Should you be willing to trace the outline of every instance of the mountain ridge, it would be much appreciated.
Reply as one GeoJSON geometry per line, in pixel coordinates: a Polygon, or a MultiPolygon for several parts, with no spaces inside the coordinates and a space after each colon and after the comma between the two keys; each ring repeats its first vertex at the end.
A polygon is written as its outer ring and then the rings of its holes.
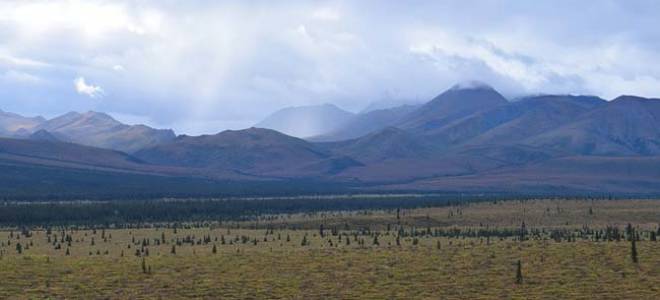
{"type": "MultiPolygon", "coordinates": [[[[660,176],[653,168],[660,165],[660,99],[624,95],[609,101],[594,96],[564,95],[541,95],[525,97],[513,102],[508,101],[492,87],[481,84],[455,85],[419,107],[399,107],[353,115],[334,132],[334,140],[321,135],[304,140],[275,130],[255,127],[241,130],[227,130],[214,134],[195,136],[181,135],[140,125],[124,125],[106,114],[96,112],[68,113],[35,126],[33,131],[21,127],[24,139],[0,139],[0,159],[7,164],[26,164],[47,165],[51,168],[100,168],[114,172],[141,172],[154,175],[208,178],[212,180],[275,180],[279,181],[302,180],[346,185],[356,190],[380,189],[384,191],[398,189],[480,192],[529,191],[587,191],[628,192],[636,190],[660,192],[660,185],[652,185],[660,176]],[[114,148],[122,151],[107,150],[73,144],[83,142],[106,148],[114,148]]],[[[6,115],[8,120],[24,121],[17,115],[6,115]]]]}

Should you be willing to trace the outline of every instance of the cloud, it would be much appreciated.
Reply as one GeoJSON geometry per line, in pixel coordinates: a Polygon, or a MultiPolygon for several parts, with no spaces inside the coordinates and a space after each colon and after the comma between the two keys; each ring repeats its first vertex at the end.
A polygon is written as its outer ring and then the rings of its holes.
{"type": "Polygon", "coordinates": [[[315,19],[326,21],[335,21],[340,20],[341,16],[340,12],[336,9],[331,7],[322,7],[312,12],[312,17],[315,19]]]}
{"type": "Polygon", "coordinates": [[[88,85],[83,77],[77,77],[74,81],[74,86],[77,93],[88,96],[92,98],[94,98],[102,96],[104,92],[102,88],[99,86],[95,86],[90,84],[88,85]]]}
{"type": "Polygon", "coordinates": [[[49,64],[44,62],[31,59],[23,58],[5,54],[0,53],[0,65],[4,64],[16,66],[20,67],[41,68],[50,66],[49,64]]]}
{"type": "Polygon", "coordinates": [[[55,115],[70,110],[94,109],[147,117],[155,124],[174,127],[184,133],[216,132],[226,128],[248,127],[272,112],[285,106],[315,105],[329,102],[352,111],[360,111],[370,103],[384,100],[402,102],[423,102],[458,82],[472,79],[486,82],[510,97],[533,93],[560,93],[593,94],[612,99],[620,94],[634,94],[650,97],[660,97],[660,19],[656,18],[660,3],[649,1],[533,1],[418,1],[413,5],[392,1],[259,1],[252,3],[229,1],[83,1],[0,1],[0,88],[0,107],[17,107],[34,114],[55,115]],[[87,101],[76,94],[99,98],[104,90],[112,91],[112,101],[87,101]],[[40,78],[39,85],[14,84],[19,79],[40,78]],[[76,78],[75,89],[71,89],[71,78],[76,78]]]}
{"type": "Polygon", "coordinates": [[[0,75],[0,78],[8,82],[12,83],[31,84],[37,84],[43,80],[37,76],[31,74],[26,72],[13,70],[7,70],[4,74],[0,75]]]}
{"type": "Polygon", "coordinates": [[[4,13],[0,14],[0,21],[8,21],[16,24],[22,32],[34,34],[41,34],[63,29],[68,30],[73,29],[90,37],[95,37],[112,32],[125,31],[140,35],[150,33],[158,30],[160,26],[160,15],[152,10],[148,9],[141,10],[135,14],[126,3],[93,1],[32,1],[28,2],[16,1],[10,1],[0,4],[0,8],[4,13]]]}

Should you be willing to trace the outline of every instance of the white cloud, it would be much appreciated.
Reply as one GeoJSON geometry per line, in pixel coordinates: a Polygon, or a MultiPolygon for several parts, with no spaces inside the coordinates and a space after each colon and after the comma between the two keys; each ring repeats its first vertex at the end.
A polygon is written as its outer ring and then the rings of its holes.
{"type": "Polygon", "coordinates": [[[325,21],[336,21],[340,19],[341,15],[339,11],[335,8],[329,7],[323,7],[316,9],[312,14],[312,18],[325,21]]]}
{"type": "Polygon", "coordinates": [[[11,55],[0,53],[0,64],[8,64],[20,67],[38,68],[51,66],[49,64],[41,61],[25,58],[20,57],[16,57],[11,55]]]}
{"type": "Polygon", "coordinates": [[[481,39],[457,37],[438,30],[417,37],[423,41],[410,46],[411,53],[426,56],[436,63],[436,67],[440,68],[444,71],[454,71],[465,72],[461,68],[464,61],[470,61],[483,64],[493,72],[516,82],[530,90],[536,89],[544,85],[553,72],[543,65],[519,53],[512,52],[499,48],[493,44],[481,39]]]}
{"type": "Polygon", "coordinates": [[[74,85],[76,90],[79,94],[86,95],[92,98],[94,98],[99,97],[103,95],[103,89],[99,86],[95,86],[90,84],[88,85],[83,77],[77,77],[74,81],[74,85]]]}
{"type": "Polygon", "coordinates": [[[73,30],[83,33],[88,37],[95,38],[111,32],[126,31],[139,35],[157,32],[161,24],[161,16],[156,10],[144,9],[137,13],[131,13],[130,7],[123,3],[116,2],[82,1],[32,1],[28,2],[18,1],[11,1],[0,4],[0,17],[0,21],[7,21],[15,23],[19,29],[27,34],[41,34],[51,32],[55,30],[73,30]]]}
{"type": "Polygon", "coordinates": [[[12,83],[35,84],[39,83],[43,80],[37,76],[33,75],[29,73],[20,71],[13,70],[9,70],[0,76],[4,81],[12,83]]]}
{"type": "Polygon", "coordinates": [[[70,110],[96,109],[150,117],[155,123],[175,126],[196,132],[215,132],[225,128],[254,124],[262,117],[284,106],[331,102],[354,112],[375,101],[392,98],[420,102],[430,99],[458,81],[474,79],[489,83],[509,97],[529,93],[588,93],[611,98],[621,93],[660,97],[660,21],[657,17],[660,3],[629,1],[608,1],[606,5],[595,5],[590,1],[536,1],[531,5],[521,1],[473,2],[455,1],[420,1],[412,5],[391,1],[259,1],[249,4],[239,1],[145,1],[64,0],[0,1],[0,77],[0,107],[19,102],[27,109],[39,108],[34,113],[51,115],[70,110]],[[95,102],[71,96],[71,78],[75,78],[75,92],[91,97],[101,97],[104,89],[112,92],[113,101],[95,102]],[[8,84],[7,78],[30,80],[31,76],[41,79],[41,85],[28,87],[8,84]],[[51,104],[45,107],[43,98],[48,98],[51,104]],[[95,81],[89,84],[80,74],[95,81]]]}

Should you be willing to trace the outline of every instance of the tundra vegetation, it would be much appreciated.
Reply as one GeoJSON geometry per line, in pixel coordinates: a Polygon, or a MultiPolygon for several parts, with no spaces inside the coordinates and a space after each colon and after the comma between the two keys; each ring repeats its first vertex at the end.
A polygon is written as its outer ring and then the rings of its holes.
{"type": "MultiPolygon", "coordinates": [[[[339,200],[325,199],[306,199],[319,206],[309,205],[302,211],[294,209],[257,209],[246,204],[239,210],[223,201],[170,201],[142,203],[135,207],[161,207],[144,220],[131,219],[122,209],[122,204],[102,202],[50,203],[5,203],[0,206],[0,215],[7,216],[11,210],[21,212],[13,219],[0,218],[0,299],[47,298],[78,298],[93,299],[116,298],[246,298],[259,299],[360,298],[381,299],[454,298],[477,299],[510,298],[541,298],[656,299],[660,293],[660,245],[657,241],[660,230],[660,200],[565,199],[482,199],[478,201],[425,201],[410,199],[415,205],[404,205],[403,198],[396,200],[351,199],[352,205],[330,209],[320,204],[339,200]],[[66,222],[48,215],[79,214],[66,222]],[[205,209],[195,214],[188,209],[194,204],[205,209]],[[213,205],[224,206],[225,214],[212,211],[213,205]],[[102,214],[112,205],[114,219],[102,214]],[[179,214],[166,212],[184,210],[179,214]]],[[[296,204],[298,200],[240,200],[260,206],[268,201],[296,204]]]]}

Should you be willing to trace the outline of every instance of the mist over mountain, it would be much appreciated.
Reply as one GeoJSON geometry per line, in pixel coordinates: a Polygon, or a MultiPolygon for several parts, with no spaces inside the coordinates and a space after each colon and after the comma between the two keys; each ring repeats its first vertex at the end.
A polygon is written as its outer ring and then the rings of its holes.
{"type": "Polygon", "coordinates": [[[360,137],[396,124],[404,117],[419,107],[416,105],[405,105],[390,108],[373,110],[361,113],[356,115],[339,127],[320,135],[307,138],[308,140],[318,142],[326,142],[346,140],[360,137]]]}
{"type": "Polygon", "coordinates": [[[322,104],[324,105],[294,107],[284,108],[272,114],[253,127],[273,129],[292,136],[303,138],[315,136],[336,130],[341,127],[355,115],[332,104],[322,104]]]}
{"type": "Polygon", "coordinates": [[[360,114],[365,114],[373,111],[380,110],[386,110],[398,107],[408,106],[412,107],[421,105],[421,103],[414,101],[399,99],[388,99],[384,100],[376,101],[370,103],[358,113],[360,114]]]}

